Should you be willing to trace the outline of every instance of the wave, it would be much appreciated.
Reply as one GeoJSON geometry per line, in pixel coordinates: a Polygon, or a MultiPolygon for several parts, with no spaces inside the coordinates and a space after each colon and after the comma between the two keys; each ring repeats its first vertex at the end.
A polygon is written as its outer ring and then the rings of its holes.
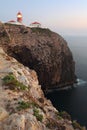
{"type": "Polygon", "coordinates": [[[78,78],[77,81],[76,85],[78,86],[87,84],[87,81],[83,80],[78,78]]]}

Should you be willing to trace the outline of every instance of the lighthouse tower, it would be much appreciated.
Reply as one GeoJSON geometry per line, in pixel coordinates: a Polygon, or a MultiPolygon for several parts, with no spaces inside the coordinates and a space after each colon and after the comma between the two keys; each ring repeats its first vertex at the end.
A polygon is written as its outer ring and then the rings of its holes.
{"type": "Polygon", "coordinates": [[[23,13],[19,12],[17,14],[17,22],[22,23],[23,17],[22,19],[22,14],[23,13]]]}

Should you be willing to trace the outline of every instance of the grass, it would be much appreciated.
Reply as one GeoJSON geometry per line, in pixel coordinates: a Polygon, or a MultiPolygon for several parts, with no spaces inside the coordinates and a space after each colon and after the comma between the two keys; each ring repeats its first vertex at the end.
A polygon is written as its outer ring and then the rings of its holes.
{"type": "Polygon", "coordinates": [[[14,73],[9,73],[9,74],[5,76],[2,80],[3,80],[3,84],[7,86],[10,86],[8,87],[12,90],[26,90],[27,89],[27,85],[26,87],[23,83],[19,82],[13,74],[14,73]]]}
{"type": "Polygon", "coordinates": [[[38,121],[42,122],[43,118],[43,115],[38,112],[40,111],[36,108],[32,111],[34,111],[34,115],[37,119],[38,121]]]}

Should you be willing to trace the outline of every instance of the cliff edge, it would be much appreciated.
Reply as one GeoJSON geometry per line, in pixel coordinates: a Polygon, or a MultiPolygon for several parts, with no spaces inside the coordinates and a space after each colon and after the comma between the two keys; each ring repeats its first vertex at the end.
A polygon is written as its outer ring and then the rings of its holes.
{"type": "Polygon", "coordinates": [[[78,130],[85,130],[85,129],[75,122],[72,122],[70,117],[66,112],[60,113],[52,106],[51,102],[44,97],[44,94],[42,90],[41,91],[41,87],[38,83],[38,81],[37,76],[35,71],[31,70],[18,62],[18,61],[13,58],[8,56],[3,50],[0,46],[0,130],[78,130]]]}
{"type": "Polygon", "coordinates": [[[26,66],[27,66],[32,69],[34,69],[37,73],[39,81],[39,84],[41,84],[43,90],[50,89],[52,89],[64,87],[69,85],[73,85],[73,82],[74,84],[76,78],[75,75],[75,63],[71,52],[67,45],[67,43],[61,36],[56,33],[53,32],[48,29],[38,28],[31,28],[23,26],[14,25],[8,24],[4,24],[0,26],[0,43],[4,48],[7,53],[15,58],[20,62],[26,66]]]}

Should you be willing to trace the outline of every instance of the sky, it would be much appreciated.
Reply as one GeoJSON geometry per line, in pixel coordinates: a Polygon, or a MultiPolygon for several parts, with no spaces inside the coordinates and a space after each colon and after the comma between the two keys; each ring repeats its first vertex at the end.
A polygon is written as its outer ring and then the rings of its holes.
{"type": "Polygon", "coordinates": [[[22,12],[23,16],[23,22],[27,25],[28,25],[33,22],[36,21],[40,22],[42,25],[42,27],[50,28],[51,30],[55,31],[60,34],[63,35],[87,35],[87,0],[0,0],[0,21],[6,22],[10,20],[16,20],[16,15],[18,11],[22,12]]]}

